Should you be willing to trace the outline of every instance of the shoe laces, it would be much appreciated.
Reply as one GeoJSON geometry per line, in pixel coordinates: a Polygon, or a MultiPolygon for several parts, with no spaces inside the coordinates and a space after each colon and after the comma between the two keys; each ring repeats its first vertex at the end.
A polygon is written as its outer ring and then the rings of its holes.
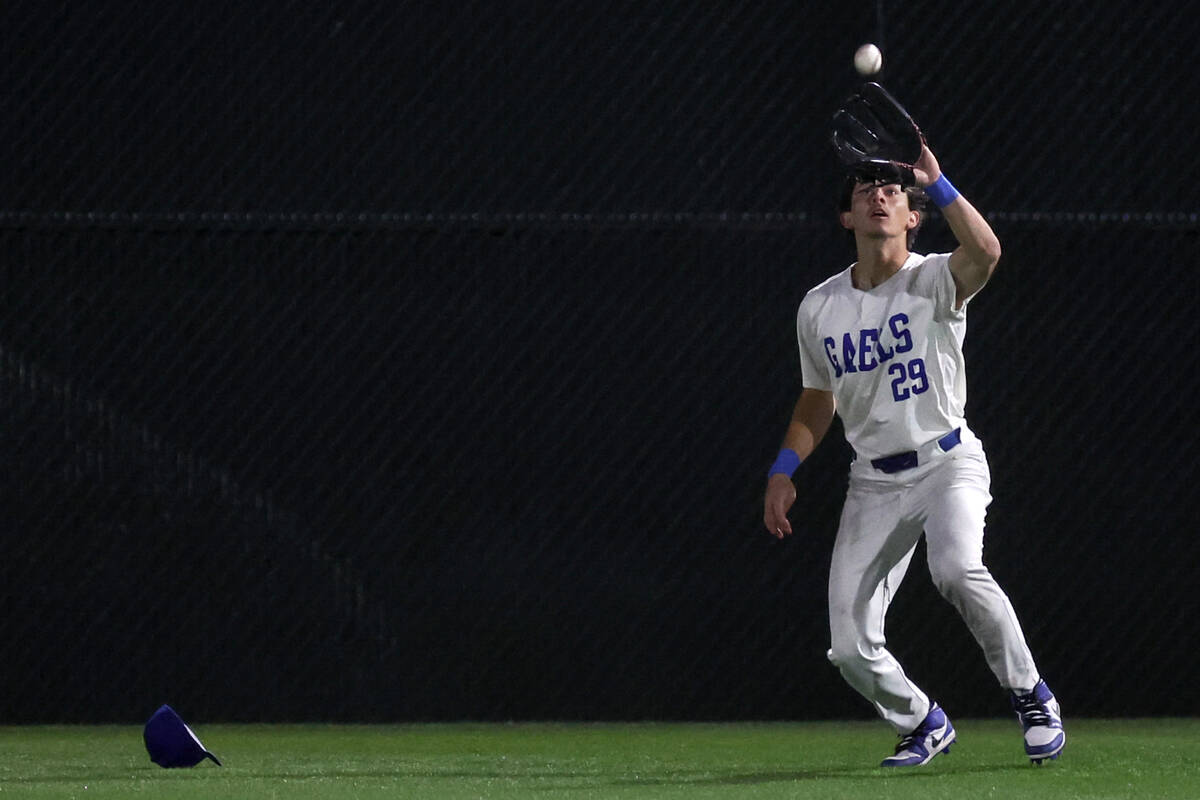
{"type": "Polygon", "coordinates": [[[910,749],[920,736],[920,730],[908,734],[902,735],[894,751],[897,755],[902,752],[910,749]]]}
{"type": "Polygon", "coordinates": [[[1034,693],[1028,695],[1015,697],[1014,702],[1018,715],[1028,727],[1047,726],[1051,723],[1051,717],[1048,708],[1036,698],[1034,693]]]}

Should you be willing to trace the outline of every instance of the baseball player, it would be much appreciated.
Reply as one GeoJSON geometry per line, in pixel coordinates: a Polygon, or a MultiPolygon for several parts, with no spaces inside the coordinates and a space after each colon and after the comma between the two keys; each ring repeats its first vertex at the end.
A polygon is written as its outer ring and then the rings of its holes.
{"type": "Polygon", "coordinates": [[[963,344],[969,300],[987,283],[1001,255],[999,240],[981,214],[949,183],[925,144],[911,173],[889,164],[862,165],[846,180],[839,222],[854,235],[858,261],[809,291],[798,309],[797,326],[803,383],[779,456],[769,472],[763,512],[767,531],[781,539],[793,533],[787,515],[795,500],[794,471],[822,440],[836,411],[855,454],[833,553],[829,580],[830,660],[901,736],[894,753],[881,762],[886,767],[918,766],[947,751],[957,735],[946,713],[909,678],[885,646],[884,619],[890,601],[904,577],[920,536],[925,533],[930,574],[938,590],[959,612],[983,650],[988,665],[1009,694],[1023,729],[1025,752],[1035,764],[1058,757],[1066,742],[1058,703],[1041,678],[1009,600],[982,561],[985,510],[991,500],[989,468],[982,445],[964,419],[966,388],[963,344]],[[927,198],[938,204],[959,245],[952,253],[924,255],[909,252],[927,198]]]}

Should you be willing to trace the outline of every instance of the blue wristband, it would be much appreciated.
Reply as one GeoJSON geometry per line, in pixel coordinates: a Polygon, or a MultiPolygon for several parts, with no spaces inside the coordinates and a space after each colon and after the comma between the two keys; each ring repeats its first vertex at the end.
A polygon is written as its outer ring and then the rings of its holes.
{"type": "Polygon", "coordinates": [[[939,208],[943,208],[947,206],[960,196],[959,192],[947,178],[943,173],[937,181],[925,188],[925,192],[939,208]]]}
{"type": "Polygon", "coordinates": [[[790,478],[803,461],[793,449],[783,448],[779,453],[768,474],[768,479],[776,474],[785,474],[790,478]]]}

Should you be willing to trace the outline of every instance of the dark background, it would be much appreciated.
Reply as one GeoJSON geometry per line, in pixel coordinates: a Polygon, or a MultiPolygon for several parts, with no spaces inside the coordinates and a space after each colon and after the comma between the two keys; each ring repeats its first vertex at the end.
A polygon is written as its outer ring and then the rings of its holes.
{"type": "MultiPolygon", "coordinates": [[[[1012,598],[1043,672],[1070,715],[1197,715],[1195,478],[1198,265],[1196,15],[1189,4],[927,2],[660,3],[6,3],[0,15],[0,464],[1,722],[141,721],[166,701],[194,720],[723,719],[872,718],[827,660],[826,572],[850,454],[837,428],[798,474],[797,535],[781,544],[761,530],[761,491],[800,384],[793,315],[804,291],[853,259],[832,214],[837,172],[826,138],[829,115],[857,83],[850,57],[864,40],[883,45],[883,82],[912,110],[956,185],[987,214],[1006,248],[999,272],[970,309],[970,418],[993,463],[987,561],[1012,598]]],[[[889,616],[890,643],[912,676],[955,715],[1006,715],[1006,702],[964,626],[930,586],[922,555],[889,616]]],[[[954,246],[934,214],[916,249],[954,246]]]]}

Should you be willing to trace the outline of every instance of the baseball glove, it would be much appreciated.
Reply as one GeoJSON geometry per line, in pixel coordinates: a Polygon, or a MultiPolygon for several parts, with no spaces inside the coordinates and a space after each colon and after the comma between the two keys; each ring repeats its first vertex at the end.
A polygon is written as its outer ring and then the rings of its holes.
{"type": "Polygon", "coordinates": [[[894,172],[897,168],[911,180],[911,167],[920,157],[924,138],[919,128],[901,104],[879,84],[872,82],[865,84],[843,102],[832,118],[831,140],[840,160],[855,173],[873,171],[894,172]]]}

